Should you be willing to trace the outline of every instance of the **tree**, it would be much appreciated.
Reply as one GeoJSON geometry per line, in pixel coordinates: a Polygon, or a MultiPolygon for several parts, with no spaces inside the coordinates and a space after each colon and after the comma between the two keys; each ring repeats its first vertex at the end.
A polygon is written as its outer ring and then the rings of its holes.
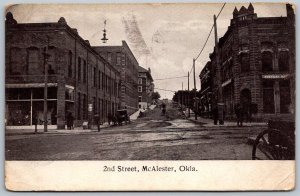
{"type": "Polygon", "coordinates": [[[159,93],[157,92],[153,92],[151,97],[153,101],[154,100],[157,100],[161,97],[159,93]]]}

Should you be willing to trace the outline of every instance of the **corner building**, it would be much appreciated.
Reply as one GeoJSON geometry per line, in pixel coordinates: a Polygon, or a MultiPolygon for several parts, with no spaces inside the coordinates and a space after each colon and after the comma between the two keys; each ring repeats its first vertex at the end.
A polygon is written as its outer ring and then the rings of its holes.
{"type": "Polygon", "coordinates": [[[5,64],[6,72],[5,78],[6,100],[6,125],[32,125],[33,115],[37,116],[38,123],[43,124],[43,116],[45,64],[48,63],[48,125],[57,125],[57,129],[65,129],[66,117],[68,113],[72,113],[75,120],[75,126],[81,126],[84,121],[88,121],[93,124],[94,114],[100,114],[100,121],[105,122],[109,113],[113,113],[120,105],[119,91],[120,73],[114,66],[103,58],[93,49],[88,41],[79,36],[77,30],[70,27],[67,23],[64,18],[60,18],[58,22],[50,23],[30,23],[18,24],[11,13],[7,13],[5,34],[6,38],[5,50],[6,60],[5,64]]]}
{"type": "Polygon", "coordinates": [[[212,93],[216,98],[212,104],[216,104],[218,100],[218,88],[222,88],[222,97],[225,105],[226,117],[234,117],[234,108],[235,104],[240,103],[246,108],[257,115],[256,117],[262,119],[274,116],[285,118],[294,117],[295,101],[295,17],[292,5],[286,4],[287,17],[257,17],[254,8],[250,2],[248,8],[242,7],[238,11],[236,7],[233,12],[233,18],[229,27],[224,36],[220,38],[218,43],[219,51],[218,57],[214,52],[210,54],[212,77],[214,78],[212,82],[212,93]],[[220,68],[220,77],[217,76],[217,65],[220,68]],[[219,58],[219,65],[216,64],[216,58],[219,58]],[[217,86],[219,80],[222,86],[217,86]]]}

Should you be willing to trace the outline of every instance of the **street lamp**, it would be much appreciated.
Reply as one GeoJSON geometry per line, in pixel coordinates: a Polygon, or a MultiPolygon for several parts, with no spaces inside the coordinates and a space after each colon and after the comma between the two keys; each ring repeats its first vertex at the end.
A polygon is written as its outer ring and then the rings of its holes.
{"type": "Polygon", "coordinates": [[[106,43],[108,39],[106,37],[106,28],[105,30],[106,23],[106,19],[104,22],[103,36],[103,38],[101,39],[103,43],[106,43]]]}

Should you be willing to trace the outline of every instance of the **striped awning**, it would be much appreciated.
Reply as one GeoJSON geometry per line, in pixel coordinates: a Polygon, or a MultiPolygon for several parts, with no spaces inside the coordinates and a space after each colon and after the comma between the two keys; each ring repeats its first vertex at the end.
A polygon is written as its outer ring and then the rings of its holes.
{"type": "MultiPolygon", "coordinates": [[[[19,84],[5,84],[5,88],[38,88],[45,87],[45,84],[43,83],[21,83],[19,84]]],[[[48,83],[47,86],[50,87],[57,87],[57,83],[48,83]]]]}

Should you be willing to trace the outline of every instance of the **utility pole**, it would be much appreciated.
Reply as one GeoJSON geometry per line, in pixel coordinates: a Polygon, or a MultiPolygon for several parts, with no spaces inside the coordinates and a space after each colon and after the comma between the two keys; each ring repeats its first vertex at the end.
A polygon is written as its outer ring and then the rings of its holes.
{"type": "Polygon", "coordinates": [[[215,48],[216,66],[217,77],[218,91],[218,104],[217,102],[219,120],[219,124],[224,124],[224,119],[223,112],[224,108],[223,99],[222,91],[221,80],[221,74],[219,62],[218,45],[217,25],[216,21],[217,19],[215,14],[214,17],[214,24],[215,42],[215,48]]]}
{"type": "Polygon", "coordinates": [[[184,101],[183,96],[184,96],[183,93],[183,81],[182,83],[182,87],[181,96],[181,100],[182,110],[183,108],[183,99],[184,101]]]}
{"type": "Polygon", "coordinates": [[[195,59],[193,59],[193,69],[194,83],[194,91],[195,89],[194,96],[194,103],[195,111],[194,109],[195,116],[195,120],[197,120],[198,105],[197,101],[197,97],[196,84],[195,69],[195,59]]]}
{"type": "Polygon", "coordinates": [[[47,105],[47,96],[48,92],[46,91],[48,91],[47,86],[48,88],[48,60],[49,54],[46,52],[48,52],[49,38],[48,39],[47,45],[44,49],[44,79],[44,109],[43,113],[44,119],[44,132],[45,132],[49,131],[47,129],[48,120],[47,119],[47,114],[48,110],[47,105]]]}
{"type": "Polygon", "coordinates": [[[188,107],[188,117],[190,117],[190,96],[189,83],[189,71],[188,74],[188,105],[187,103],[188,107]]]}

